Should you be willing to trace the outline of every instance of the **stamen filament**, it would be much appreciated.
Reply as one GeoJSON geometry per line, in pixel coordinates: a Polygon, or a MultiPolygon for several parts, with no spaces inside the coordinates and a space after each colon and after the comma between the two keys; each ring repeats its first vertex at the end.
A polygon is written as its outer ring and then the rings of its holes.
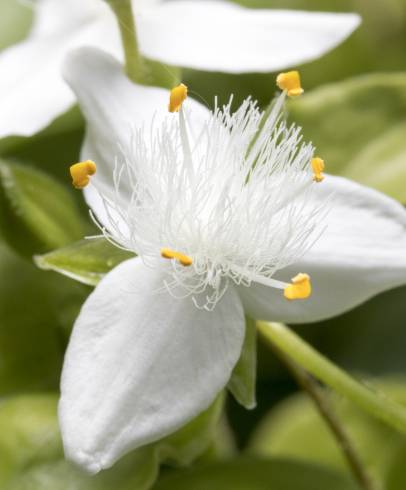
{"type": "MultiPolygon", "coordinates": [[[[249,272],[249,279],[254,282],[267,286],[278,289],[285,289],[290,284],[285,282],[253,273],[249,272]]],[[[238,274],[242,274],[246,273],[245,269],[233,265],[231,269],[238,274]]]]}
{"type": "Polygon", "coordinates": [[[184,160],[184,164],[186,168],[189,175],[190,183],[193,185],[195,182],[195,175],[193,165],[193,161],[191,148],[188,136],[188,133],[183,108],[181,108],[179,112],[180,132],[181,141],[183,150],[184,160]]]}

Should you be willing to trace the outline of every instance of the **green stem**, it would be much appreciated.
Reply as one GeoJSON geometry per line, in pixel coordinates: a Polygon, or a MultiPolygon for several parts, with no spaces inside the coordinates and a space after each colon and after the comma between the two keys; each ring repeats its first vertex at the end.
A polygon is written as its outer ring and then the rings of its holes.
{"type": "Polygon", "coordinates": [[[145,61],[140,53],[138,45],[135,21],[131,0],[107,0],[117,19],[124,51],[126,72],[129,78],[138,83],[147,83],[147,70],[145,61]]]}
{"type": "Polygon", "coordinates": [[[298,384],[307,394],[314,404],[316,408],[330,430],[342,452],[346,460],[355,480],[363,490],[380,490],[371,477],[366,469],[358,452],[347,432],[334,410],[323,388],[320,387],[317,381],[302,368],[293,361],[275,345],[271,345],[272,349],[281,361],[287,368],[295,379],[298,384]]]}
{"type": "Polygon", "coordinates": [[[272,345],[275,345],[309,373],[347,398],[367,412],[406,435],[406,411],[404,407],[394,402],[381,393],[359,382],[319,353],[297,335],[284,325],[275,323],[257,322],[257,328],[265,340],[272,345]]]}

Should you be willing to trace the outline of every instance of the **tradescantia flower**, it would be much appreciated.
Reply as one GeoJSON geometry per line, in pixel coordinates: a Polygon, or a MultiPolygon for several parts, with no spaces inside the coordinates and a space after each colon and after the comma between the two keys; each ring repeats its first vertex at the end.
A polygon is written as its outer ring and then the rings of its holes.
{"type": "MultiPolygon", "coordinates": [[[[134,0],[140,49],[144,55],[158,61],[180,66],[235,73],[246,72],[267,72],[312,60],[322,55],[339,44],[358,26],[360,19],[354,14],[313,13],[296,11],[252,10],[218,0],[178,0],[167,2],[155,0],[134,0]]],[[[29,136],[39,131],[74,104],[74,95],[62,79],[60,72],[62,62],[69,49],[81,46],[97,46],[120,58],[122,51],[118,31],[114,17],[107,3],[101,0],[37,0],[35,4],[35,20],[29,37],[22,42],[4,51],[0,56],[0,137],[15,135],[29,136]]]]}
{"type": "Polygon", "coordinates": [[[127,451],[165,437],[204,410],[227,384],[240,355],[245,333],[244,314],[259,319],[290,322],[310,322],[342,313],[381,291],[406,283],[406,213],[402,206],[384,195],[348,180],[323,174],[323,160],[313,156],[313,146],[301,141],[300,129],[283,123],[281,111],[286,95],[301,92],[295,72],[277,78],[282,91],[267,118],[250,99],[233,112],[230,103],[211,112],[193,100],[186,99],[186,88],[182,85],[172,92],[168,111],[168,92],[162,89],[139,86],[126,79],[118,62],[108,55],[88,47],[70,55],[65,70],[65,77],[75,92],[87,121],[87,133],[82,156],[89,159],[70,168],[75,185],[81,188],[105,236],[114,243],[138,255],[109,272],[86,301],[75,324],[63,367],[59,413],[66,456],[93,472],[108,467],[127,451]]]}

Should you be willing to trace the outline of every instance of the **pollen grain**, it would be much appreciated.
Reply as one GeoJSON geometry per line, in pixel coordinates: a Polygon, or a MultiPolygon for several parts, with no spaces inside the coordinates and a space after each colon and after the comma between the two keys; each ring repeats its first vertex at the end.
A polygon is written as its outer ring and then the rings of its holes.
{"type": "Polygon", "coordinates": [[[308,274],[300,273],[292,279],[292,283],[287,286],[284,290],[284,295],[286,299],[291,300],[300,299],[304,299],[308,298],[311,294],[312,290],[311,286],[310,277],[308,274]]]}
{"type": "Polygon", "coordinates": [[[169,112],[174,113],[174,112],[178,112],[181,108],[184,101],[186,100],[188,92],[188,87],[182,83],[181,84],[172,89],[170,93],[170,100],[168,108],[169,112]]]}
{"type": "Polygon", "coordinates": [[[186,267],[192,265],[193,261],[192,258],[180,252],[174,251],[172,249],[166,248],[162,248],[161,251],[161,255],[163,258],[170,259],[175,259],[182,265],[186,267]]]}
{"type": "Polygon", "coordinates": [[[96,164],[90,160],[86,160],[88,161],[80,162],[70,166],[70,172],[72,179],[72,183],[75,188],[79,189],[83,189],[89,184],[90,180],[90,176],[96,174],[96,164]]]}
{"type": "Polygon", "coordinates": [[[316,157],[311,160],[311,164],[314,175],[313,180],[318,183],[322,182],[325,178],[322,172],[323,172],[325,168],[325,164],[324,160],[318,157],[316,157]]]}
{"type": "Polygon", "coordinates": [[[301,85],[300,75],[298,71],[289,71],[291,72],[281,73],[277,76],[276,82],[278,87],[282,90],[286,90],[288,97],[295,97],[301,95],[304,91],[301,85]]]}

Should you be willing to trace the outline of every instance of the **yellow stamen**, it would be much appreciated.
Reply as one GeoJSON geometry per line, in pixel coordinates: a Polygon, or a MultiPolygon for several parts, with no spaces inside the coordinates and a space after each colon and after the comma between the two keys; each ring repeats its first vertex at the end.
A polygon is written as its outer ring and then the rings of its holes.
{"type": "Polygon", "coordinates": [[[170,95],[170,100],[168,109],[170,113],[179,112],[180,109],[185,99],[187,98],[188,90],[187,86],[182,83],[181,84],[171,90],[170,95]]]}
{"type": "Polygon", "coordinates": [[[180,264],[186,267],[192,265],[192,260],[193,259],[186,255],[168,248],[162,248],[161,251],[161,255],[163,258],[170,259],[174,259],[178,260],[180,264]]]}
{"type": "Polygon", "coordinates": [[[90,181],[89,176],[96,174],[96,164],[90,160],[86,160],[88,161],[80,162],[75,164],[70,167],[70,172],[72,179],[72,183],[74,187],[78,189],[82,189],[88,185],[90,181]]]}
{"type": "Polygon", "coordinates": [[[301,299],[305,299],[310,296],[312,291],[310,279],[309,275],[304,273],[300,273],[292,279],[292,283],[285,288],[284,293],[285,298],[290,300],[301,299]]]}
{"type": "Polygon", "coordinates": [[[318,183],[322,182],[324,180],[324,176],[322,172],[324,171],[325,167],[325,165],[324,160],[318,157],[316,157],[311,160],[312,171],[313,169],[314,175],[313,180],[318,183]]]}
{"type": "Polygon", "coordinates": [[[289,71],[291,72],[281,73],[277,76],[276,82],[278,87],[282,90],[286,90],[288,96],[293,97],[301,95],[304,91],[301,85],[300,75],[298,71],[289,71]]]}

